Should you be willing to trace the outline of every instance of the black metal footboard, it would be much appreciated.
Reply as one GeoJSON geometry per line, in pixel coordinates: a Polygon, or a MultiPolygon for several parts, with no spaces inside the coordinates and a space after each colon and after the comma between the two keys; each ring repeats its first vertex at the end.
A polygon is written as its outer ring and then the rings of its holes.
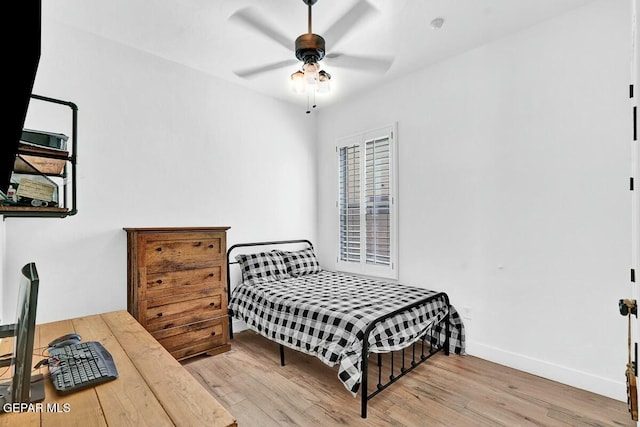
{"type": "MultiPolygon", "coordinates": [[[[361,418],[367,418],[367,402],[382,391],[438,352],[443,350],[445,355],[449,355],[450,324],[449,320],[450,304],[447,294],[443,293],[438,294],[419,300],[407,306],[384,315],[371,322],[365,331],[363,338],[362,359],[361,398],[361,418]],[[395,352],[383,353],[377,353],[377,358],[378,378],[375,390],[370,393],[368,389],[369,359],[369,336],[378,324],[389,318],[406,311],[430,302],[439,298],[443,298],[446,304],[447,313],[440,322],[444,322],[445,326],[445,339],[442,347],[436,348],[430,342],[427,355],[425,352],[425,340],[429,334],[429,331],[419,340],[406,348],[395,352]],[[390,360],[389,379],[383,382],[382,373],[382,354],[390,354],[390,360]],[[397,374],[394,365],[394,355],[401,352],[401,365],[398,367],[397,374]],[[407,349],[411,349],[411,360],[408,367],[406,365],[406,353],[407,349]],[[416,348],[418,345],[420,353],[416,360],[416,348]]],[[[428,330],[432,331],[436,324],[432,324],[428,330]]]]}

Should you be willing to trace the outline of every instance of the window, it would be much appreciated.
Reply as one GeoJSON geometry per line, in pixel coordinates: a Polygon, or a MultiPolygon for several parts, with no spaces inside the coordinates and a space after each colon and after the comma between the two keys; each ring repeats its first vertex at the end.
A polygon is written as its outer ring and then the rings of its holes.
{"type": "Polygon", "coordinates": [[[396,188],[396,146],[394,125],[385,128],[360,134],[340,140],[337,150],[338,164],[338,192],[339,240],[337,262],[337,270],[389,278],[397,278],[396,255],[397,251],[396,188]]]}

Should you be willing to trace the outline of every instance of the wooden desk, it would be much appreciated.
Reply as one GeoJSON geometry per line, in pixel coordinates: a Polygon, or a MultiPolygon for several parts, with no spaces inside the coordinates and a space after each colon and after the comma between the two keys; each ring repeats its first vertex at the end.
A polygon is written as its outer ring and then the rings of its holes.
{"type": "MultiPolygon", "coordinates": [[[[108,313],[39,325],[35,337],[35,354],[42,354],[45,349],[39,348],[58,336],[74,331],[82,336],[83,341],[100,341],[112,355],[119,373],[118,379],[95,387],[63,396],[58,396],[49,379],[45,380],[46,397],[44,403],[59,403],[60,412],[33,412],[0,414],[0,426],[172,426],[237,426],[236,422],[232,415],[224,408],[126,311],[117,311],[108,313]],[[68,411],[62,412],[66,406],[68,411]]],[[[12,340],[4,340],[0,346],[0,352],[4,353],[12,351],[12,340]]],[[[41,358],[34,355],[34,364],[41,358]]],[[[47,372],[46,366],[41,372],[47,372]]],[[[5,373],[4,378],[11,374],[5,373]]]]}

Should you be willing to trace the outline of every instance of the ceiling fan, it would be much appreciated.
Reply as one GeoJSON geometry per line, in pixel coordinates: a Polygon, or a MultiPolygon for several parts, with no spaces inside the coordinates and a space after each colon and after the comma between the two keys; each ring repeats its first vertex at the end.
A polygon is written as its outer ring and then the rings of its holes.
{"type": "MultiPolygon", "coordinates": [[[[308,7],[308,32],[298,36],[293,44],[296,59],[287,59],[259,66],[232,71],[238,76],[244,78],[251,78],[270,71],[290,66],[302,61],[302,68],[291,74],[292,88],[296,93],[307,93],[308,108],[306,112],[310,113],[311,93],[313,96],[312,108],[315,108],[315,93],[328,92],[331,75],[324,70],[320,69],[319,62],[326,58],[331,66],[371,72],[386,72],[393,63],[393,58],[385,57],[373,57],[349,55],[336,52],[327,54],[325,44],[325,38],[312,32],[312,7],[318,0],[302,0],[308,7]]],[[[344,36],[367,18],[377,11],[367,0],[360,0],[333,23],[325,33],[325,37],[335,44],[344,36]]],[[[229,19],[244,25],[253,30],[258,32],[288,49],[292,47],[291,39],[262,20],[259,14],[251,8],[245,8],[234,13],[229,19]]]]}

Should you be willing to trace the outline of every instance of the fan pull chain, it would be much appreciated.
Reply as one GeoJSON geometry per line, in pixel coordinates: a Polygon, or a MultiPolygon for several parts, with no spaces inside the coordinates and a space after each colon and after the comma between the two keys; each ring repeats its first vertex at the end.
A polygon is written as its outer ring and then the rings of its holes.
{"type": "Polygon", "coordinates": [[[315,109],[317,106],[316,101],[316,97],[315,88],[311,86],[307,88],[307,108],[305,112],[306,114],[310,114],[311,113],[311,109],[315,109]]]}

